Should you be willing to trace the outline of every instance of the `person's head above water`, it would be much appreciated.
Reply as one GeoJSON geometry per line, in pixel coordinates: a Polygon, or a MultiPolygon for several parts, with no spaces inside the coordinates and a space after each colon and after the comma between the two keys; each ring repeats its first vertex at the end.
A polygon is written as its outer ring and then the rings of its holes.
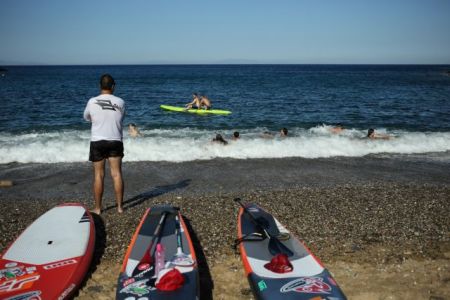
{"type": "Polygon", "coordinates": [[[287,136],[288,134],[288,129],[286,128],[282,128],[280,132],[281,135],[283,136],[287,136]]]}
{"type": "Polygon", "coordinates": [[[344,125],[343,127],[342,123],[337,123],[337,124],[329,128],[329,131],[334,134],[338,134],[342,132],[344,129],[344,125]]]}
{"type": "Polygon", "coordinates": [[[372,128],[371,127],[368,131],[367,137],[369,137],[369,138],[373,136],[375,134],[375,130],[372,128]]]}
{"type": "Polygon", "coordinates": [[[229,143],[225,140],[224,139],[221,134],[216,134],[216,137],[212,139],[214,140],[211,141],[215,142],[219,142],[225,145],[229,143]]]}
{"type": "Polygon", "coordinates": [[[128,131],[131,137],[136,137],[141,136],[141,134],[137,127],[138,126],[134,123],[129,123],[128,127],[128,131]]]}
{"type": "Polygon", "coordinates": [[[235,131],[233,134],[233,136],[235,139],[239,138],[240,135],[239,132],[235,131]]]}

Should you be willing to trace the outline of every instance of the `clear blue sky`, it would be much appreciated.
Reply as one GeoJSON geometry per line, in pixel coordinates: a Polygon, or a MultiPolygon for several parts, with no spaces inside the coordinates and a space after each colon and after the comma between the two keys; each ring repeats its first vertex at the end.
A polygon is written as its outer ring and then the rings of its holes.
{"type": "Polygon", "coordinates": [[[281,0],[277,1],[255,0],[141,0],[119,1],[78,0],[74,1],[52,0],[0,0],[0,65],[21,64],[125,64],[170,63],[279,63],[392,64],[450,64],[450,0],[281,0]]]}

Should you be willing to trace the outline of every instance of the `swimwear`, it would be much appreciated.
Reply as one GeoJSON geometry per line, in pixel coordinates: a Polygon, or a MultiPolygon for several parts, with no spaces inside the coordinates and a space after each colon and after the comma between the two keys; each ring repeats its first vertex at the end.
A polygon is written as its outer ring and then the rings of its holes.
{"type": "Polygon", "coordinates": [[[89,160],[93,162],[100,161],[107,158],[112,157],[124,157],[124,149],[122,141],[111,141],[101,140],[99,141],[91,141],[90,145],[90,149],[89,160]]]}

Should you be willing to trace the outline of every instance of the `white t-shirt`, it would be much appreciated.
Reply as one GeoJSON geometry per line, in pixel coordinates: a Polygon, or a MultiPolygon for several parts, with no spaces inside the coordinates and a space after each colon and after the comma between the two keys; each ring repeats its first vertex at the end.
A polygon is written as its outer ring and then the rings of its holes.
{"type": "Polygon", "coordinates": [[[125,113],[125,104],[124,100],[111,94],[103,94],[89,99],[84,112],[84,120],[92,122],[91,135],[91,141],[108,140],[113,140],[122,141],[122,130],[123,120],[125,113]]]}

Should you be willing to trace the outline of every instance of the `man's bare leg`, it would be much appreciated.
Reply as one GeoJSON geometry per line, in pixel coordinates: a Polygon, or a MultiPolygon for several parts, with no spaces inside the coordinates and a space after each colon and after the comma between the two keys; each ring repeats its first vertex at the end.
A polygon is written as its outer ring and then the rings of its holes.
{"type": "Polygon", "coordinates": [[[110,166],[111,174],[111,175],[113,182],[118,212],[121,213],[123,212],[123,203],[124,185],[122,175],[122,168],[121,170],[122,162],[122,158],[120,157],[111,157],[109,158],[108,158],[110,166]]]}
{"type": "Polygon", "coordinates": [[[102,161],[93,162],[94,174],[94,187],[93,185],[94,193],[95,207],[93,211],[91,211],[97,214],[100,215],[102,206],[102,199],[104,188],[104,180],[105,164],[105,160],[100,160],[102,161]]]}

